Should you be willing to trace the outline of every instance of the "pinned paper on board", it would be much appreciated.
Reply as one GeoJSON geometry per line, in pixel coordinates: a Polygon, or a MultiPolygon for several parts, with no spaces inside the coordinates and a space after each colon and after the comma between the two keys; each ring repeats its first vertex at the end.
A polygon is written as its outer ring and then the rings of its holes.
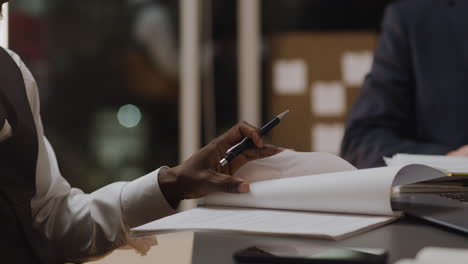
{"type": "Polygon", "coordinates": [[[318,152],[326,152],[334,154],[338,154],[340,150],[340,146],[344,135],[344,125],[338,123],[334,124],[318,124],[311,128],[312,140],[312,150],[318,152]]]}
{"type": "Polygon", "coordinates": [[[275,93],[281,95],[300,95],[305,93],[307,85],[308,80],[307,71],[307,65],[305,61],[301,59],[293,59],[291,60],[279,60],[274,64],[273,69],[273,88],[275,93]]]}
{"type": "Polygon", "coordinates": [[[346,85],[356,87],[362,86],[365,77],[371,69],[373,60],[373,55],[371,51],[361,51],[359,52],[346,52],[342,55],[341,59],[342,77],[346,85]]]}
{"type": "Polygon", "coordinates": [[[339,116],[345,113],[346,109],[346,94],[344,85],[340,82],[336,81],[330,82],[326,82],[320,81],[314,83],[311,88],[311,102],[312,110],[316,115],[321,116],[339,116]]]}

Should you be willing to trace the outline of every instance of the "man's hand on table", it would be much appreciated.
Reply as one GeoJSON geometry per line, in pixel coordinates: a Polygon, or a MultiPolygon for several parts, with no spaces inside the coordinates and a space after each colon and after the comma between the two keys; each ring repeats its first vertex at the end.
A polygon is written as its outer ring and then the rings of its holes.
{"type": "Polygon", "coordinates": [[[447,152],[447,156],[468,156],[468,145],[464,145],[466,146],[463,146],[455,150],[448,153],[447,152]]]}

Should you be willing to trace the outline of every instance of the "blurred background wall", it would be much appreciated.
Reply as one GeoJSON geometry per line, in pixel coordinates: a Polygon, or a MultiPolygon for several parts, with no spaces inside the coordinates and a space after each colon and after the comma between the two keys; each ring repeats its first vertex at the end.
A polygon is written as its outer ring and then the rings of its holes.
{"type": "MultiPolygon", "coordinates": [[[[179,162],[179,152],[180,41],[180,1],[171,0],[15,0],[10,3],[9,25],[10,48],[19,54],[32,71],[39,85],[45,130],[57,153],[62,173],[75,186],[91,191],[113,181],[134,179],[162,165],[174,166],[179,162]]],[[[270,142],[303,151],[324,151],[337,153],[343,130],[343,122],[349,109],[370,66],[384,7],[391,1],[355,0],[263,0],[259,7],[260,45],[260,83],[261,99],[258,106],[263,122],[287,108],[292,110],[291,116],[269,136],[270,142]]],[[[201,119],[200,143],[204,144],[238,122],[239,62],[238,35],[240,14],[237,0],[199,0],[200,68],[200,104],[201,119]]]]}

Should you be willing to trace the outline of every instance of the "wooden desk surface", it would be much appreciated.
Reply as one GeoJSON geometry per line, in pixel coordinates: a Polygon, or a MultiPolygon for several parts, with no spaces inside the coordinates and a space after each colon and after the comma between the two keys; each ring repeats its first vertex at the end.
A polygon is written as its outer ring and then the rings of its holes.
{"type": "Polygon", "coordinates": [[[150,263],[167,264],[192,264],[192,255],[194,236],[194,232],[182,232],[180,233],[176,233],[157,235],[158,245],[151,248],[146,256],[142,256],[132,249],[119,249],[114,251],[105,257],[95,261],[85,262],[88,264],[146,264],[150,263]]]}

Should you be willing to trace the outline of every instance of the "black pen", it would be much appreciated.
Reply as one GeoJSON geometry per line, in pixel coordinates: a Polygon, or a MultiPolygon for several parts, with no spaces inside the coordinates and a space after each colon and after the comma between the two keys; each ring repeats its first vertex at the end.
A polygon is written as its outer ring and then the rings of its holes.
{"type": "MultiPolygon", "coordinates": [[[[247,149],[253,146],[253,141],[249,138],[245,137],[242,141],[230,148],[226,153],[225,157],[221,160],[218,162],[222,165],[220,166],[225,166],[227,163],[231,161],[242,152],[247,149]]],[[[274,118],[261,128],[260,129],[260,135],[263,136],[278,124],[279,124],[284,117],[286,117],[289,112],[289,110],[285,111],[274,118]]]]}

